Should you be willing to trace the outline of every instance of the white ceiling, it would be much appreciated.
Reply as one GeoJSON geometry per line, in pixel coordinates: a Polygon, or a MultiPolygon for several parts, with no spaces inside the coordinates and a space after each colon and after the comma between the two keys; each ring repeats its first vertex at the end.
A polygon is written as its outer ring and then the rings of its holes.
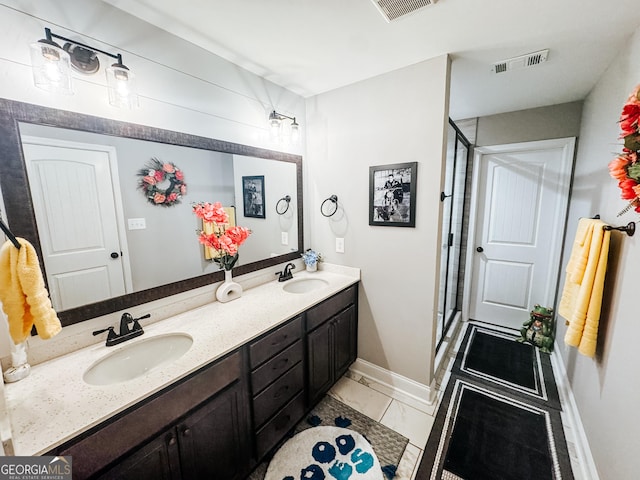
{"type": "Polygon", "coordinates": [[[640,25],[640,3],[636,0],[443,0],[389,23],[385,20],[370,0],[104,0],[109,3],[208,50],[305,97],[317,94],[444,54],[451,54],[452,62],[450,117],[459,119],[580,100],[585,97],[627,40],[640,25]],[[548,62],[538,66],[496,74],[491,72],[491,63],[546,48],[550,49],[548,62]]]}

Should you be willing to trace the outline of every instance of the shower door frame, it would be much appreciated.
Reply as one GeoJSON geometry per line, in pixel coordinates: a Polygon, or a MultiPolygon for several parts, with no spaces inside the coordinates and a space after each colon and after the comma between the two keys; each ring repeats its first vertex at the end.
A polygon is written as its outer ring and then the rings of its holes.
{"type": "MultiPolygon", "coordinates": [[[[460,206],[461,218],[460,232],[457,273],[457,280],[455,285],[449,285],[450,269],[452,268],[451,256],[454,238],[452,230],[453,218],[453,208],[450,209],[448,220],[447,231],[443,231],[443,241],[447,241],[446,266],[440,280],[442,284],[444,279],[444,289],[441,293],[443,297],[442,316],[439,308],[436,328],[441,331],[436,331],[436,352],[438,352],[457,313],[461,311],[460,302],[464,277],[461,273],[465,266],[464,257],[464,244],[466,212],[466,194],[468,182],[468,174],[471,155],[471,144],[454,122],[449,118],[449,124],[455,132],[456,138],[454,148],[453,170],[451,174],[451,185],[445,185],[443,190],[450,188],[450,194],[446,196],[444,190],[441,195],[441,201],[445,202],[449,198],[458,198],[462,201],[460,206]],[[456,175],[462,159],[458,158],[459,147],[461,143],[466,149],[466,156],[464,166],[464,181],[459,183],[462,187],[462,192],[456,192],[456,175]],[[447,304],[450,288],[455,288],[455,303],[452,307],[447,304]]],[[[440,298],[438,298],[438,308],[440,305],[440,298]]],[[[447,219],[443,218],[443,224],[447,219]]]]}

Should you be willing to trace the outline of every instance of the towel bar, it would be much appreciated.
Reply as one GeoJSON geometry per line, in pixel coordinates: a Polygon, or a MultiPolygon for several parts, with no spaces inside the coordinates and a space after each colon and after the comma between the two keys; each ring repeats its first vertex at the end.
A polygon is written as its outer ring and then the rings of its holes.
{"type": "Polygon", "coordinates": [[[635,227],[635,222],[630,222],[625,226],[621,226],[615,227],[607,225],[603,227],[603,229],[609,231],[614,230],[621,231],[625,232],[628,236],[633,236],[635,232],[636,228],[635,227]]]}
{"type": "MultiPolygon", "coordinates": [[[[607,231],[615,230],[624,232],[629,236],[633,236],[635,232],[636,228],[635,226],[635,222],[629,222],[626,226],[622,226],[614,227],[607,225],[603,226],[603,229],[607,231]]],[[[600,219],[600,215],[597,214],[591,218],[595,219],[600,219]]]]}
{"type": "Polygon", "coordinates": [[[17,249],[20,249],[21,245],[20,244],[17,240],[15,236],[10,230],[7,225],[3,222],[1,218],[0,219],[0,229],[4,232],[7,237],[13,244],[17,249]]]}

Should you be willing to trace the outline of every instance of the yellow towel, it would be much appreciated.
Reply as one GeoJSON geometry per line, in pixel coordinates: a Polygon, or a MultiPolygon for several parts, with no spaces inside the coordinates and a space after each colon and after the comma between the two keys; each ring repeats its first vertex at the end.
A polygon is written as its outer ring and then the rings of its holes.
{"type": "Polygon", "coordinates": [[[52,307],[45,285],[35,249],[28,241],[18,238],[22,248],[18,249],[8,240],[0,249],[0,299],[4,311],[8,318],[10,334],[15,344],[23,343],[28,337],[34,324],[38,334],[42,339],[48,339],[59,333],[62,327],[56,313],[52,307]]]}
{"type": "Polygon", "coordinates": [[[605,225],[601,220],[582,218],[579,223],[571,255],[566,271],[566,277],[558,312],[562,316],[568,321],[568,328],[564,340],[567,345],[577,347],[581,354],[592,357],[595,355],[597,339],[610,239],[610,232],[603,229],[605,225]]]}

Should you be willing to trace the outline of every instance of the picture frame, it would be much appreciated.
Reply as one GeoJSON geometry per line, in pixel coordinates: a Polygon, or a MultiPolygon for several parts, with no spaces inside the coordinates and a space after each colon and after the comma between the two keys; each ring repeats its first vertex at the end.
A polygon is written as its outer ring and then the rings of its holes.
{"type": "Polygon", "coordinates": [[[370,166],[369,171],[369,225],[378,226],[415,227],[417,180],[417,162],[410,162],[376,166],[370,166]]]}
{"type": "Polygon", "coordinates": [[[265,204],[265,194],[264,175],[258,176],[242,176],[243,200],[243,209],[244,217],[259,218],[266,219],[265,204]]]}

